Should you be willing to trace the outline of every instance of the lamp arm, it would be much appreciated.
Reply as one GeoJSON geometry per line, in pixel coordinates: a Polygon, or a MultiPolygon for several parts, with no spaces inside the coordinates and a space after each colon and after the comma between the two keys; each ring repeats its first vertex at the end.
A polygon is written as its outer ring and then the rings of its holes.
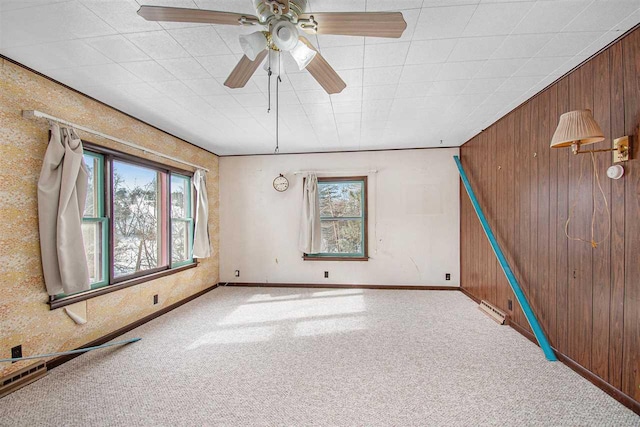
{"type": "Polygon", "coordinates": [[[630,148],[630,140],[628,136],[624,136],[613,141],[613,147],[611,148],[590,150],[581,150],[581,145],[577,143],[571,144],[572,151],[575,155],[580,154],[586,153],[607,152],[616,152],[618,153],[616,157],[614,157],[614,162],[624,161],[629,160],[630,148]]]}
{"type": "Polygon", "coordinates": [[[580,150],[579,148],[573,150],[574,154],[592,153],[599,152],[605,152],[618,151],[618,149],[616,148],[605,149],[587,150],[580,150]]]}

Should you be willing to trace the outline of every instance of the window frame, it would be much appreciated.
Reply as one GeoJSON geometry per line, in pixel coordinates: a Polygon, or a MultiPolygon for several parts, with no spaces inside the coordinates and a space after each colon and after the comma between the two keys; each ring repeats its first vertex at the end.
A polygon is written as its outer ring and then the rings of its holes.
{"type": "MultiPolygon", "coordinates": [[[[161,265],[161,266],[116,277],[114,260],[115,258],[115,230],[113,194],[112,193],[114,185],[114,162],[126,163],[130,165],[151,169],[163,173],[166,181],[166,177],[170,177],[170,173],[166,170],[162,168],[136,162],[135,160],[125,158],[121,158],[111,155],[106,158],[110,172],[108,177],[109,181],[109,200],[108,198],[110,212],[109,223],[109,255],[110,285],[112,285],[129,280],[166,270],[171,269],[170,260],[166,260],[168,265],[161,265]]],[[[161,241],[167,239],[168,225],[169,221],[165,218],[160,218],[159,230],[164,229],[164,234],[160,235],[161,245],[165,248],[167,253],[171,253],[170,239],[166,242],[161,241]]],[[[170,198],[160,190],[160,203],[165,205],[170,198]]],[[[166,186],[166,182],[159,185],[166,186]]],[[[165,217],[167,212],[162,212],[165,217]]]]}
{"type": "Polygon", "coordinates": [[[311,254],[303,253],[303,260],[308,261],[369,261],[368,250],[368,176],[344,176],[342,177],[318,177],[318,183],[325,182],[355,182],[362,183],[363,187],[362,194],[362,217],[344,217],[344,219],[362,219],[362,242],[363,252],[360,254],[335,254],[329,253],[311,254]]]}
{"type": "Polygon", "coordinates": [[[170,251],[169,255],[170,259],[170,264],[172,268],[179,267],[193,263],[194,257],[193,259],[194,219],[193,215],[194,209],[194,199],[193,195],[195,190],[193,187],[193,175],[190,176],[178,173],[170,173],[169,178],[169,188],[168,192],[170,205],[169,210],[169,229],[170,251]],[[174,263],[173,260],[173,248],[171,245],[173,238],[173,219],[189,224],[188,235],[189,251],[190,259],[188,259],[174,263]],[[188,204],[186,206],[187,208],[186,217],[174,218],[171,207],[171,201],[172,189],[171,178],[174,176],[188,180],[188,185],[186,187],[188,204]]]}
{"type": "Polygon", "coordinates": [[[193,172],[163,164],[88,142],[82,140],[84,154],[103,159],[100,163],[100,181],[97,185],[102,190],[102,194],[98,193],[98,199],[101,211],[95,213],[101,213],[107,218],[93,217],[83,217],[83,222],[93,222],[106,220],[106,226],[103,226],[103,281],[92,284],[90,290],[68,295],[62,294],[50,297],[49,304],[51,310],[125,288],[197,267],[199,263],[197,259],[193,257],[193,244],[194,222],[192,217],[190,230],[191,244],[190,253],[191,259],[176,264],[172,264],[171,231],[171,176],[176,175],[189,179],[190,211],[194,212],[194,203],[198,191],[193,186],[193,172]],[[163,204],[163,213],[165,217],[162,226],[165,239],[166,237],[167,265],[115,278],[114,269],[114,207],[112,202],[113,172],[113,165],[114,161],[122,162],[163,172],[165,176],[166,194],[163,204]]]}
{"type": "Polygon", "coordinates": [[[90,151],[82,154],[95,158],[99,160],[96,174],[94,176],[99,177],[98,182],[94,182],[94,188],[97,195],[94,203],[97,202],[97,206],[94,205],[94,212],[95,216],[91,217],[87,217],[83,216],[82,223],[101,223],[102,238],[101,241],[101,273],[103,280],[91,284],[91,289],[96,289],[109,285],[109,243],[108,239],[109,233],[109,219],[105,210],[105,204],[104,193],[105,189],[104,182],[104,168],[105,162],[104,155],[90,151]]]}

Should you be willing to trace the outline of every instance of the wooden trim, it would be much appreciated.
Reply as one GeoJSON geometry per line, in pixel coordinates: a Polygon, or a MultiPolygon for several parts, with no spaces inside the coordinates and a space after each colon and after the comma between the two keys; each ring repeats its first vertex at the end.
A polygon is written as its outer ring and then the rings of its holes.
{"type": "Polygon", "coordinates": [[[370,257],[364,256],[366,257],[352,257],[346,256],[342,257],[320,256],[310,256],[305,254],[302,258],[306,261],[368,261],[370,257]]]}
{"type": "Polygon", "coordinates": [[[409,290],[454,291],[458,291],[460,288],[453,286],[430,286],[418,285],[414,286],[408,285],[386,285],[364,284],[315,284],[293,283],[268,283],[232,282],[224,283],[220,282],[218,286],[251,287],[261,287],[292,288],[307,288],[311,289],[322,288],[357,289],[370,289],[393,290],[409,290]]]}
{"type": "Polygon", "coordinates": [[[376,149],[361,150],[327,151],[298,152],[283,153],[281,152],[277,153],[247,154],[218,155],[218,157],[240,157],[263,156],[275,156],[273,155],[282,156],[293,155],[316,154],[324,154],[347,153],[383,152],[403,151],[418,150],[457,149],[461,146],[438,146],[436,147],[420,147],[398,148],[376,149]]]}
{"type": "MultiPolygon", "coordinates": [[[[217,288],[218,284],[212,286],[196,293],[179,301],[161,309],[134,322],[77,348],[78,349],[89,347],[102,345],[134,329],[191,301],[217,288]]],[[[46,362],[47,369],[51,370],[79,356],[84,353],[80,353],[56,357],[46,362]]]]}
{"type": "Polygon", "coordinates": [[[327,181],[331,182],[336,181],[347,181],[345,182],[354,181],[358,181],[362,180],[366,182],[368,177],[360,175],[361,176],[343,176],[333,177],[331,176],[317,177],[318,182],[327,181]]]}
{"type": "MultiPolygon", "coordinates": [[[[571,369],[608,394],[616,400],[640,416],[640,403],[608,383],[567,356],[552,347],[559,360],[571,369]]],[[[534,335],[521,326],[516,323],[511,322],[510,326],[515,330],[538,346],[538,344],[534,335]]]]}
{"type": "Polygon", "coordinates": [[[46,75],[31,68],[21,63],[2,54],[0,54],[0,58],[20,67],[43,78],[59,85],[66,89],[81,95],[113,110],[148,126],[174,138],[190,145],[194,147],[214,155],[219,156],[215,153],[179,137],[151,124],[106,103],[84,93],[46,75]]]}
{"type": "Polygon", "coordinates": [[[462,293],[471,299],[475,302],[479,304],[480,304],[481,300],[477,298],[472,294],[461,286],[460,285],[459,289],[462,293]]]}
{"type": "MultiPolygon", "coordinates": [[[[640,403],[608,383],[567,356],[552,346],[554,352],[559,360],[571,369],[605,392],[619,402],[640,416],[640,403]]],[[[535,344],[539,346],[538,342],[533,334],[521,326],[510,319],[508,325],[535,344]]],[[[479,303],[479,300],[460,286],[460,291],[474,301],[479,303]]]]}
{"type": "Polygon", "coordinates": [[[184,271],[198,266],[198,262],[193,262],[195,263],[175,268],[163,270],[159,272],[132,279],[115,284],[106,286],[58,299],[51,300],[47,303],[50,305],[50,310],[57,309],[72,304],[126,288],[163,277],[184,271]]]}

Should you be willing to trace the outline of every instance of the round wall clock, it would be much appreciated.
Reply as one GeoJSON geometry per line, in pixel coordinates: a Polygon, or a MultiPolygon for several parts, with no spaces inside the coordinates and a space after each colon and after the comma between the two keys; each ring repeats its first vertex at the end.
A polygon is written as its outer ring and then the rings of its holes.
{"type": "Polygon", "coordinates": [[[289,182],[286,177],[281,174],[279,176],[274,179],[273,184],[274,189],[280,192],[283,192],[287,190],[289,186],[289,182]]]}

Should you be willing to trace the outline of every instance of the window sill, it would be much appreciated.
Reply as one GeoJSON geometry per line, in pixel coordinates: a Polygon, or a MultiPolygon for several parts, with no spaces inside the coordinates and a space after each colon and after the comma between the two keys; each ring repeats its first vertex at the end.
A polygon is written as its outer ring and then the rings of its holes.
{"type": "Polygon", "coordinates": [[[184,266],[169,269],[124,281],[116,284],[104,286],[99,288],[57,299],[49,301],[50,310],[56,309],[79,302],[136,285],[163,277],[184,271],[198,266],[198,263],[195,259],[194,262],[184,266]]]}
{"type": "Polygon", "coordinates": [[[369,256],[361,257],[342,257],[320,256],[316,256],[318,257],[304,255],[303,258],[304,261],[369,261],[369,256]]]}

